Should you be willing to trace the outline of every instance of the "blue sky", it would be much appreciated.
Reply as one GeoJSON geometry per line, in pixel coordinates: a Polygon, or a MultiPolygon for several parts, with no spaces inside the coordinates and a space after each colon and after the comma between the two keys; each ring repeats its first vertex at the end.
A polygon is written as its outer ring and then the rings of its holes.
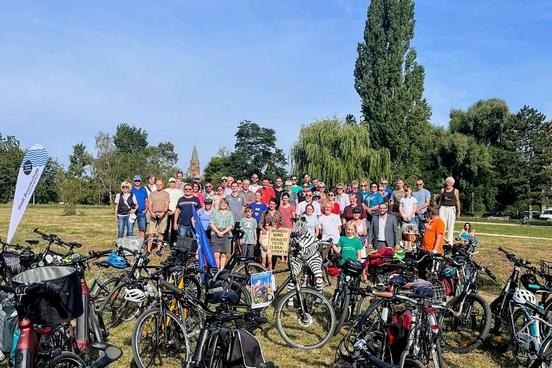
{"type": "MultiPolygon", "coordinates": [[[[175,143],[182,167],[187,168],[193,144],[197,145],[202,166],[222,145],[232,148],[238,122],[247,119],[276,130],[279,145],[287,152],[297,138],[301,124],[335,115],[342,117],[349,113],[359,116],[360,102],[353,85],[353,71],[357,45],[363,34],[368,1],[190,1],[35,1],[0,2],[0,134],[17,136],[24,147],[40,142],[64,164],[74,143],[83,142],[93,151],[95,135],[100,131],[113,133],[117,123],[126,122],[148,130],[151,144],[169,140],[175,143]]],[[[434,124],[447,125],[450,108],[466,108],[481,98],[497,97],[505,99],[513,111],[528,103],[551,118],[552,102],[548,89],[552,82],[552,1],[416,1],[416,36],[414,41],[419,61],[426,69],[425,95],[432,107],[434,124]]]]}

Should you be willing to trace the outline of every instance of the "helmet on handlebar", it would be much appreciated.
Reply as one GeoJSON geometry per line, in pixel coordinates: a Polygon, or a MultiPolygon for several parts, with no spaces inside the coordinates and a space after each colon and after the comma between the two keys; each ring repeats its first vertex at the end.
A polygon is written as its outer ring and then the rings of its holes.
{"type": "Polygon", "coordinates": [[[136,288],[132,289],[127,289],[125,290],[124,299],[132,303],[141,303],[146,300],[146,294],[143,290],[136,288]]]}
{"type": "Polygon", "coordinates": [[[107,260],[108,264],[113,267],[119,269],[123,269],[129,267],[129,264],[125,257],[118,255],[117,252],[113,251],[110,255],[107,260]]]}
{"type": "Polygon", "coordinates": [[[528,303],[536,304],[536,299],[534,294],[527,290],[523,289],[516,289],[514,293],[512,298],[514,302],[521,305],[526,305],[524,304],[528,303]]]}

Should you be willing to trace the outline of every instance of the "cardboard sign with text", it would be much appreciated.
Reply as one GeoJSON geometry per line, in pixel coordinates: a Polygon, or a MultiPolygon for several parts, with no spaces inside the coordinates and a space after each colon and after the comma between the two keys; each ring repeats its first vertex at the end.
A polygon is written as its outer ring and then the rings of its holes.
{"type": "Polygon", "coordinates": [[[290,230],[286,228],[269,228],[269,250],[272,255],[277,256],[286,256],[288,255],[290,235],[290,230]]]}

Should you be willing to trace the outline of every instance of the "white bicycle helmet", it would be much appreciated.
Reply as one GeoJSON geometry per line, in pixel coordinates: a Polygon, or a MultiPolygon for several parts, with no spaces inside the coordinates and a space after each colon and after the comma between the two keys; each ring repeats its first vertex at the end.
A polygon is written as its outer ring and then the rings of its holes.
{"type": "Polygon", "coordinates": [[[139,304],[146,300],[147,296],[145,292],[144,291],[140,289],[135,288],[133,289],[127,289],[125,290],[124,299],[130,302],[139,304]]]}
{"type": "Polygon", "coordinates": [[[528,303],[536,304],[536,299],[534,294],[527,290],[523,289],[516,289],[514,293],[512,298],[514,302],[520,305],[524,305],[528,303]]]}

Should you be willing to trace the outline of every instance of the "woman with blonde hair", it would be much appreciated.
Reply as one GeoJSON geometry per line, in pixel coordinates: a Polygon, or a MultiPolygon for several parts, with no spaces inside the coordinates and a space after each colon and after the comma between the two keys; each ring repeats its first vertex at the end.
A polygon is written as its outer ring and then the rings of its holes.
{"type": "Polygon", "coordinates": [[[133,222],[136,217],[135,213],[137,208],[137,200],[131,192],[131,184],[127,181],[123,181],[121,184],[121,192],[116,195],[115,200],[115,217],[118,224],[118,238],[122,238],[124,235],[124,229],[127,228],[127,236],[133,236],[133,227],[129,220],[133,222]]]}
{"type": "Polygon", "coordinates": [[[231,232],[234,227],[234,219],[231,211],[228,210],[228,201],[224,198],[220,200],[218,210],[212,213],[210,220],[211,236],[212,248],[214,253],[218,268],[223,269],[226,264],[228,256],[231,251],[231,232]]]}

